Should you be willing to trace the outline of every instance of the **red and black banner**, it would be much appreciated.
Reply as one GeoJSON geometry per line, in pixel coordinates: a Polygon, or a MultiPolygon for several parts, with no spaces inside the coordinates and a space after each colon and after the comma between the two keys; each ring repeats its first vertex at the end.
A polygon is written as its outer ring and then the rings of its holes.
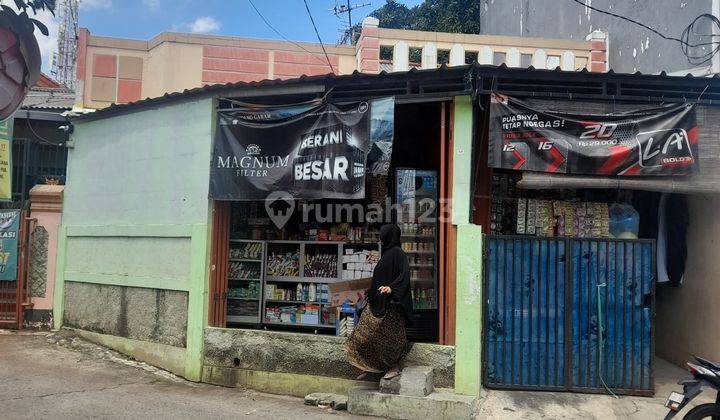
{"type": "Polygon", "coordinates": [[[489,167],[553,173],[597,175],[639,176],[654,175],[661,176],[690,174],[696,169],[698,156],[696,112],[693,104],[672,105],[629,112],[600,115],[585,115],[566,113],[532,107],[523,101],[493,93],[490,108],[489,167]]]}

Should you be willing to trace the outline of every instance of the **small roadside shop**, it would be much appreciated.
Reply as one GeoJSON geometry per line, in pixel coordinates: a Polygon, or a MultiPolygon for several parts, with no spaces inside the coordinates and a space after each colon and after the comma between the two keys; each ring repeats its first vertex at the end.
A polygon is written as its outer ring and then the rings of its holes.
{"type": "Polygon", "coordinates": [[[447,199],[446,179],[439,156],[447,156],[449,101],[439,100],[398,105],[393,97],[335,103],[316,101],[299,105],[252,106],[227,100],[228,107],[219,109],[209,194],[215,203],[217,227],[213,232],[218,269],[215,280],[219,288],[216,323],[232,328],[256,328],[346,336],[354,326],[353,304],[367,287],[380,254],[379,229],[383,223],[398,223],[402,230],[402,246],[410,260],[414,318],[408,336],[415,342],[439,342],[438,288],[445,274],[439,272],[439,252],[447,248],[439,233],[441,226],[436,204],[447,199]]]}
{"type": "Polygon", "coordinates": [[[671,334],[655,321],[658,288],[673,293],[684,277],[688,252],[689,202],[693,193],[716,192],[707,186],[717,177],[717,163],[712,155],[717,134],[704,124],[714,109],[682,98],[700,94],[712,85],[694,80],[685,88],[639,81],[659,78],[637,75],[617,78],[614,74],[593,77],[582,73],[552,80],[551,74],[538,74],[539,80],[530,80],[523,75],[485,78],[480,101],[486,130],[481,133],[474,199],[474,223],[487,227],[484,258],[483,383],[489,388],[591,392],[642,395],[654,394],[654,357],[667,351],[656,347],[656,336],[671,334]]]}
{"type": "MultiPolygon", "coordinates": [[[[298,395],[314,391],[343,392],[354,385],[355,370],[346,362],[340,347],[347,329],[332,297],[344,283],[367,277],[382,251],[377,244],[378,225],[388,221],[399,223],[411,264],[416,324],[407,363],[435,367],[435,385],[477,396],[482,380],[487,387],[604,391],[603,382],[613,390],[634,393],[652,392],[652,356],[666,354],[676,319],[666,314],[689,308],[660,295],[681,294],[690,287],[716,287],[703,279],[696,267],[708,266],[696,248],[709,242],[696,214],[713,213],[705,196],[719,192],[720,174],[716,102],[720,92],[715,80],[656,76],[578,73],[485,66],[442,67],[436,70],[374,75],[327,76],[210,86],[118,106],[75,118],[59,242],[54,310],[55,327],[71,327],[86,337],[192,380],[298,395]],[[567,113],[593,118],[630,111],[636,122],[647,108],[674,107],[679,114],[651,112],[685,131],[694,171],[682,176],[688,156],[673,156],[671,174],[624,176],[617,170],[639,154],[631,140],[607,173],[567,172],[575,157],[558,158],[555,139],[564,128],[533,121],[574,121],[567,113]],[[684,286],[661,294],[655,293],[660,250],[655,205],[659,192],[683,194],[690,206],[684,286]],[[616,205],[630,205],[629,229],[612,235],[616,205]],[[695,102],[696,132],[683,116],[684,97],[695,102]],[[548,161],[554,171],[518,166],[518,153],[527,165],[548,161]],[[517,116],[503,135],[503,115],[515,112],[517,116]],[[534,145],[538,152],[523,150],[522,143],[534,145]],[[490,101],[496,92],[508,100],[490,101]],[[500,150],[500,158],[489,159],[489,153],[500,150]]],[[[623,131],[584,126],[593,145],[623,131]]],[[[632,141],[640,132],[641,123],[632,126],[632,141]]],[[[644,155],[655,156],[656,140],[644,155]]]]}

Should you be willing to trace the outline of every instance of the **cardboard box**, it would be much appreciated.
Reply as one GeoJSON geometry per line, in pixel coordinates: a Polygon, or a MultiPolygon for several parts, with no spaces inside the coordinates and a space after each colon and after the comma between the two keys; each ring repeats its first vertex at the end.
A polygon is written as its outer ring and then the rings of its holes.
{"type": "Polygon", "coordinates": [[[363,278],[359,279],[328,284],[330,295],[330,305],[335,307],[340,306],[346,300],[353,304],[357,302],[364,294],[367,289],[372,285],[372,278],[363,278]]]}

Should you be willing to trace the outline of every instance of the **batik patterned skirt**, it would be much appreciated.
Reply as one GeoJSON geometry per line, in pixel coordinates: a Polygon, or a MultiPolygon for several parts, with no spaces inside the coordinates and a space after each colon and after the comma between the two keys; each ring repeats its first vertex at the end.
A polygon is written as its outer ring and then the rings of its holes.
{"type": "Polygon", "coordinates": [[[392,305],[386,311],[383,317],[375,317],[369,308],[362,311],[359,322],[343,346],[343,350],[346,354],[349,363],[363,371],[377,373],[385,372],[396,366],[405,353],[407,346],[405,324],[405,317],[400,306],[392,305]]]}

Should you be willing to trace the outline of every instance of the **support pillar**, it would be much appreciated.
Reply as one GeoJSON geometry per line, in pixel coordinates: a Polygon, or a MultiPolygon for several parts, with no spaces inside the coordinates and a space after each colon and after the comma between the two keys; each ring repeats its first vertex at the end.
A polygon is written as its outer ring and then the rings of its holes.
{"type": "Polygon", "coordinates": [[[379,46],[379,19],[372,17],[365,17],[362,22],[362,30],[357,45],[356,53],[357,65],[357,71],[364,73],[379,73],[379,61],[380,57],[379,46]]]}
{"type": "Polygon", "coordinates": [[[475,396],[480,396],[481,387],[482,277],[482,236],[481,227],[470,223],[472,171],[473,113],[472,99],[468,96],[455,97],[453,121],[453,139],[452,222],[456,227],[456,276],[455,280],[456,296],[455,349],[456,353],[455,392],[475,396]]]}
{"type": "Polygon", "coordinates": [[[55,291],[55,274],[58,243],[58,236],[61,220],[64,186],[58,185],[37,185],[30,190],[31,211],[30,218],[34,219],[30,225],[29,240],[29,269],[27,274],[28,296],[31,306],[25,318],[27,322],[41,327],[43,326],[50,327],[53,315],[53,298],[55,291]]]}

